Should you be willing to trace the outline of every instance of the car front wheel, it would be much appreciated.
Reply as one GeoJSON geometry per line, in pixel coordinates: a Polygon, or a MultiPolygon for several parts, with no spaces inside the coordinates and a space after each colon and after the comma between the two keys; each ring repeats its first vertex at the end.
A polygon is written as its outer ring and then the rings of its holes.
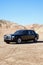
{"type": "Polygon", "coordinates": [[[8,44],[10,44],[10,42],[8,41],[5,42],[8,44]]]}
{"type": "Polygon", "coordinates": [[[20,43],[18,44],[22,43],[22,39],[20,38],[18,38],[16,43],[20,43]]]}

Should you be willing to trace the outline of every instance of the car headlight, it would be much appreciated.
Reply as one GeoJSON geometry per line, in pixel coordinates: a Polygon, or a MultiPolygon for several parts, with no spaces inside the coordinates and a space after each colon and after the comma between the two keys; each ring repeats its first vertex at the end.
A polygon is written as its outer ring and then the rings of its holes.
{"type": "Polygon", "coordinates": [[[15,37],[16,36],[12,36],[12,41],[15,37]]]}
{"type": "Polygon", "coordinates": [[[4,35],[4,39],[6,39],[6,35],[4,35]]]}
{"type": "Polygon", "coordinates": [[[13,39],[15,36],[12,36],[13,39]]]}

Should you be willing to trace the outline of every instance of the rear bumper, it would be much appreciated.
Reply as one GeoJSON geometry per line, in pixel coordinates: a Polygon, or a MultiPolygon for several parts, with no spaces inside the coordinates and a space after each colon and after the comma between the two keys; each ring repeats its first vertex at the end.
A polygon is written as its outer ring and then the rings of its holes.
{"type": "Polygon", "coordinates": [[[37,39],[39,39],[39,35],[37,35],[37,39]]]}
{"type": "Polygon", "coordinates": [[[39,35],[36,36],[37,40],[39,39],[39,35]]]}

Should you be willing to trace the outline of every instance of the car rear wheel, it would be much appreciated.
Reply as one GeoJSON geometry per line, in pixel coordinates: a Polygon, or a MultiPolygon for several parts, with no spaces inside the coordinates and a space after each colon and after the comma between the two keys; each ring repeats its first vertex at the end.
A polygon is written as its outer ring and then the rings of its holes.
{"type": "Polygon", "coordinates": [[[37,37],[35,37],[34,42],[37,42],[38,38],[37,40],[37,37]]]}
{"type": "Polygon", "coordinates": [[[18,38],[16,43],[20,44],[21,42],[22,44],[22,39],[20,38],[18,38]]]}

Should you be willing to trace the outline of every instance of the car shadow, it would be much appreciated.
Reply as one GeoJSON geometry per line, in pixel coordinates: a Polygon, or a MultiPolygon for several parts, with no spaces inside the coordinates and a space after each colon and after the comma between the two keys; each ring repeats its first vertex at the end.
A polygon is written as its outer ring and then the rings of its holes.
{"type": "MultiPolygon", "coordinates": [[[[43,43],[43,41],[38,41],[36,42],[30,41],[26,42],[20,43],[19,44],[34,44],[39,43],[43,43]]],[[[13,44],[17,44],[19,43],[12,42],[14,43],[10,43],[13,44]]]]}
{"type": "Polygon", "coordinates": [[[43,41],[37,41],[37,43],[43,43],[43,41]]]}

